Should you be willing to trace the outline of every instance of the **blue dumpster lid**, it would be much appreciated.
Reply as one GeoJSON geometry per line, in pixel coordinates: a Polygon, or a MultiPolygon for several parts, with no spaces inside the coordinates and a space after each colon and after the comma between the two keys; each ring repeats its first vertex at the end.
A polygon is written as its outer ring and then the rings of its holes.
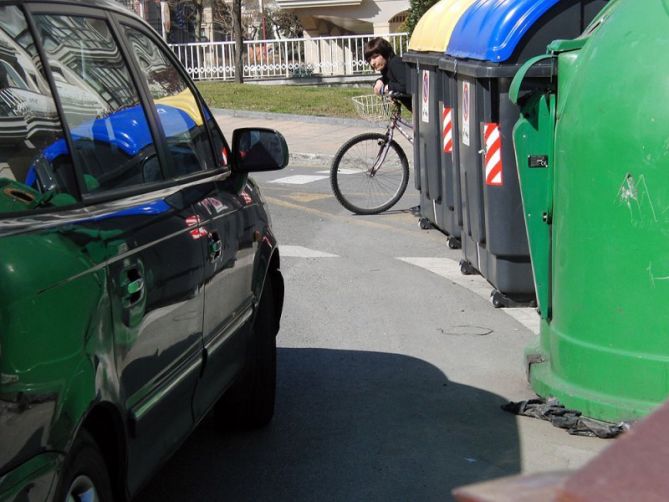
{"type": "Polygon", "coordinates": [[[446,51],[447,55],[460,58],[468,58],[496,62],[502,62],[510,58],[516,48],[530,28],[552,7],[560,0],[476,0],[462,16],[453,31],[446,51]]]}
{"type": "MultiPolygon", "coordinates": [[[[73,139],[91,138],[99,142],[115,146],[130,156],[136,155],[144,148],[153,141],[144,113],[139,104],[117,111],[106,117],[112,122],[109,125],[105,119],[96,119],[76,126],[71,131],[73,139]]],[[[170,137],[182,135],[197,125],[188,111],[158,102],[156,106],[159,115],[163,118],[162,123],[166,136],[170,137]]],[[[43,152],[46,159],[52,161],[59,156],[69,153],[64,139],[60,139],[48,146],[43,152]]]]}

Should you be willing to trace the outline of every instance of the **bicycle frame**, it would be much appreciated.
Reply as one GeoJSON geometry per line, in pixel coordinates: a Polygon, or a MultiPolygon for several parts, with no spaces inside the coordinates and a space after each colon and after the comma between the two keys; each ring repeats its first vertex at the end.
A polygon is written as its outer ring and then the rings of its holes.
{"type": "Polygon", "coordinates": [[[353,100],[358,112],[364,117],[378,119],[380,110],[386,118],[385,134],[375,130],[356,135],[341,146],[334,157],[330,169],[330,183],[335,196],[342,206],[355,214],[365,215],[378,214],[389,209],[402,198],[407,188],[410,175],[410,166],[408,158],[400,145],[393,139],[396,130],[413,145],[413,128],[409,122],[402,120],[400,105],[395,100],[387,101],[383,95],[382,100],[366,95],[353,100]]]}
{"type": "Polygon", "coordinates": [[[399,131],[401,135],[405,137],[409,143],[413,145],[413,126],[401,118],[401,104],[397,101],[393,101],[393,110],[391,111],[390,118],[385,135],[386,138],[373,165],[369,171],[369,176],[374,176],[377,172],[385,160],[391,144],[393,140],[395,130],[399,131]]]}

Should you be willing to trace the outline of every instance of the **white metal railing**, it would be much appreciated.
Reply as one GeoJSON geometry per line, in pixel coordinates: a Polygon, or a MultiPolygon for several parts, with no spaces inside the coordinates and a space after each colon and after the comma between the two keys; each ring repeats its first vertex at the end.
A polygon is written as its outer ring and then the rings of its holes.
{"type": "MultiPolygon", "coordinates": [[[[331,76],[347,76],[371,74],[371,69],[364,59],[364,44],[376,35],[358,35],[354,36],[324,37],[293,39],[244,41],[244,79],[277,79],[331,76]]],[[[192,78],[196,80],[233,80],[235,71],[234,52],[234,42],[207,42],[205,43],[175,44],[170,45],[192,78]]],[[[388,39],[398,55],[402,55],[406,48],[408,41],[408,33],[394,33],[383,37],[388,39]]]]}

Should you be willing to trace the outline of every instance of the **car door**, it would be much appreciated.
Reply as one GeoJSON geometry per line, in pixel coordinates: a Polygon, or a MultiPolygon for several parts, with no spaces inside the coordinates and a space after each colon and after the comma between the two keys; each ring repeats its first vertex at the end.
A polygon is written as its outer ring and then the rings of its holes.
{"type": "Polygon", "coordinates": [[[198,197],[198,190],[175,182],[164,144],[164,133],[155,112],[147,103],[147,85],[133,68],[112,20],[100,12],[81,8],[68,15],[51,15],[46,6],[44,11],[35,12],[34,19],[50,64],[65,69],[73,77],[69,85],[86,82],[81,95],[95,93],[103,108],[92,112],[68,101],[73,94],[71,88],[61,93],[59,79],[54,79],[76,160],[79,185],[91,219],[97,223],[97,231],[102,245],[91,251],[102,255],[106,268],[107,289],[111,305],[116,376],[109,375],[110,382],[117,379],[117,398],[123,404],[128,433],[128,483],[132,491],[184,437],[193,427],[192,398],[202,364],[202,315],[204,304],[202,245],[199,240],[198,223],[192,204],[198,197]]]}
{"type": "Polygon", "coordinates": [[[198,99],[188,79],[173,65],[173,57],[152,38],[128,25],[125,31],[151,89],[153,101],[165,131],[169,154],[176,176],[185,176],[198,170],[221,173],[218,180],[200,184],[201,196],[193,205],[201,228],[200,240],[205,254],[204,277],[204,307],[203,338],[206,366],[196,392],[194,404],[196,417],[202,415],[219,396],[240,371],[244,363],[248,342],[243,329],[251,316],[251,279],[254,257],[254,232],[243,209],[247,203],[243,193],[244,176],[231,175],[227,162],[227,145],[211,114],[198,99]]]}
{"type": "Polygon", "coordinates": [[[29,182],[38,165],[46,172],[72,168],[72,161],[63,139],[64,132],[53,95],[46,80],[37,48],[23,11],[18,6],[2,5],[0,11],[0,322],[0,477],[0,499],[13,493],[17,499],[41,496],[38,481],[20,494],[11,490],[11,478],[35,481],[36,477],[12,476],[47,452],[62,451],[81,412],[81,404],[95,397],[89,387],[75,385],[88,375],[81,370],[86,356],[87,343],[98,318],[108,314],[103,268],[98,258],[88,252],[88,245],[97,238],[85,234],[95,226],[83,223],[77,186],[64,177],[52,177],[48,193],[40,192],[29,182]],[[19,75],[27,79],[34,77],[33,88],[40,91],[39,99],[19,100],[14,92],[19,82],[19,75]],[[62,145],[58,158],[43,155],[55,144],[62,145]],[[10,482],[10,490],[6,489],[5,480],[10,482]]]}
{"type": "Polygon", "coordinates": [[[209,241],[204,263],[205,293],[204,338],[208,367],[196,392],[196,410],[204,410],[215,401],[222,389],[226,388],[242,370],[246,361],[250,333],[249,328],[253,311],[252,298],[252,278],[257,246],[254,218],[250,217],[247,206],[252,203],[246,183],[239,189],[238,185],[243,182],[241,175],[234,175],[231,179],[211,185],[206,197],[196,204],[195,208],[207,232],[209,241]]]}

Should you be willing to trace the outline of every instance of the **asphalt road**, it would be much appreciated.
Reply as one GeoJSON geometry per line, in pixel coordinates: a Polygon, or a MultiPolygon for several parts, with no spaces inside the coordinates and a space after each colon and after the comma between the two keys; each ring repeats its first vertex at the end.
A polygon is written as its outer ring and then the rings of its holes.
{"type": "Polygon", "coordinates": [[[217,500],[244,501],[407,501],[448,500],[453,487],[507,475],[578,468],[609,443],[603,440],[571,436],[542,421],[516,417],[499,409],[505,402],[535,397],[525,380],[522,349],[536,338],[536,316],[531,309],[495,310],[486,298],[491,288],[481,277],[461,277],[457,268],[460,251],[447,249],[445,236],[436,230],[420,230],[414,208],[419,200],[413,186],[393,210],[378,216],[358,217],[339,207],[330,190],[325,166],[308,165],[255,176],[269,205],[282,253],[282,268],[286,285],[286,300],[279,339],[276,418],[266,429],[246,434],[222,429],[213,417],[206,420],[138,498],[151,501],[217,500]]]}

